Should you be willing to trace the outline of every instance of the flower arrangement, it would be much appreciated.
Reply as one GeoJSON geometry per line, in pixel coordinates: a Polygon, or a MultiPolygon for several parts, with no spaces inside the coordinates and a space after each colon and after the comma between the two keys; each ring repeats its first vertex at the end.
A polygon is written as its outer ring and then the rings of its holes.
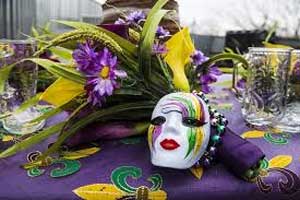
{"type": "MultiPolygon", "coordinates": [[[[171,11],[161,9],[168,0],[159,0],[147,15],[139,10],[117,20],[114,25],[98,26],[80,22],[60,21],[57,22],[74,28],[74,30],[53,37],[49,40],[38,38],[41,46],[34,58],[26,59],[36,63],[58,78],[46,90],[31,99],[19,108],[16,112],[19,112],[39,102],[44,101],[56,107],[31,122],[37,122],[51,117],[63,111],[72,112],[65,121],[47,128],[29,137],[0,153],[0,158],[5,158],[42,141],[55,133],[60,132],[57,141],[39,157],[37,161],[24,166],[29,168],[42,163],[47,156],[59,151],[68,138],[73,137],[81,129],[94,123],[106,123],[105,131],[111,125],[114,130],[116,123],[120,131],[126,126],[126,136],[129,136],[128,128],[132,130],[130,134],[139,134],[144,133],[148,126],[153,109],[160,98],[165,95],[177,91],[190,92],[195,90],[207,93],[212,91],[210,84],[217,81],[217,77],[222,74],[215,63],[220,60],[229,59],[235,59],[247,66],[247,62],[240,56],[226,52],[208,59],[200,50],[196,50],[190,36],[188,28],[184,28],[173,35],[159,24],[164,15],[171,11]],[[52,59],[38,58],[44,53],[49,50],[56,54],[61,62],[57,62],[52,59]],[[130,38],[125,38],[128,32],[130,38]]],[[[0,70],[1,77],[0,86],[1,91],[10,71],[15,64],[4,67],[0,70]]]]}

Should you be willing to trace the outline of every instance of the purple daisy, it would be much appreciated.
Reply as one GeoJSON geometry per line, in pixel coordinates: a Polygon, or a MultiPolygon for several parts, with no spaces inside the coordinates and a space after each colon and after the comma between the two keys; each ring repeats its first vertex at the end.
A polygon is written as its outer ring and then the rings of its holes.
{"type": "Polygon", "coordinates": [[[142,11],[134,11],[130,13],[129,13],[127,17],[126,16],[126,21],[131,24],[133,23],[138,24],[139,24],[145,20],[146,18],[146,16],[144,12],[142,11]]]}
{"type": "Polygon", "coordinates": [[[117,81],[118,78],[126,78],[127,76],[126,72],[122,70],[118,70],[117,67],[117,57],[112,55],[112,53],[106,48],[105,48],[98,54],[97,59],[97,66],[100,66],[100,68],[93,77],[90,77],[87,81],[85,88],[87,92],[88,98],[88,102],[92,103],[94,105],[99,104],[101,105],[106,96],[110,96],[112,95],[114,90],[120,87],[117,81]]]}
{"type": "Polygon", "coordinates": [[[72,55],[77,64],[77,70],[87,75],[92,75],[96,73],[100,70],[100,66],[98,65],[96,65],[97,53],[93,50],[95,49],[91,47],[89,42],[84,43],[86,44],[80,44],[78,49],[74,50],[73,55],[72,55]]]}
{"type": "Polygon", "coordinates": [[[203,52],[199,50],[196,50],[193,54],[192,56],[191,54],[191,60],[193,65],[198,66],[202,64],[208,60],[209,58],[205,56],[203,52]]]}
{"type": "Polygon", "coordinates": [[[158,44],[153,44],[152,51],[153,54],[163,54],[167,53],[168,49],[167,49],[165,44],[161,44],[157,43],[158,44]]]}
{"type": "Polygon", "coordinates": [[[170,35],[170,32],[162,27],[163,26],[158,26],[156,33],[156,36],[159,38],[164,38],[170,35]]]}

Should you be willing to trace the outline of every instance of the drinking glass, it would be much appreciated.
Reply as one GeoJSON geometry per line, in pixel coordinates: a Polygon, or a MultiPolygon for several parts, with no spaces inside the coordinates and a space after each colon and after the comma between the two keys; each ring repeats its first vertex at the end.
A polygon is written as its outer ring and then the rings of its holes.
{"type": "Polygon", "coordinates": [[[256,126],[266,126],[270,125],[274,127],[274,123],[283,118],[285,113],[285,107],[287,98],[288,78],[288,74],[290,66],[291,49],[265,48],[250,47],[249,50],[249,57],[250,65],[247,74],[246,88],[243,92],[242,113],[245,120],[249,123],[256,126]]]}
{"type": "Polygon", "coordinates": [[[278,121],[277,128],[278,128],[286,132],[293,133],[300,133],[300,50],[294,50],[292,51],[291,62],[291,67],[289,75],[288,97],[287,101],[285,117],[279,122],[278,121]]]}
{"type": "MultiPolygon", "coordinates": [[[[44,126],[45,122],[44,121],[33,123],[30,122],[42,114],[34,107],[31,107],[24,111],[20,113],[14,112],[20,105],[35,95],[36,93],[38,70],[37,65],[29,61],[25,61],[18,64],[13,68],[8,77],[4,85],[4,90],[0,94],[0,116],[7,116],[2,119],[2,126],[10,133],[20,135],[31,133],[36,131],[40,129],[44,126]]],[[[35,41],[31,40],[0,40],[0,69],[6,66],[21,60],[29,57],[33,55],[37,47],[35,41]]]]}

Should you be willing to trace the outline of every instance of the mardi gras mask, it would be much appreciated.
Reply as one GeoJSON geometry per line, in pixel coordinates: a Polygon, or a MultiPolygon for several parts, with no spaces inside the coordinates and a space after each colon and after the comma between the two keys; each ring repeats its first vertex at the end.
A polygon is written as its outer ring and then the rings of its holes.
{"type": "Polygon", "coordinates": [[[151,124],[148,131],[148,140],[151,153],[151,160],[153,164],[157,166],[174,168],[179,169],[184,169],[192,167],[201,157],[207,148],[210,136],[210,125],[209,120],[210,120],[208,108],[204,101],[196,95],[191,93],[173,93],[165,96],[159,101],[154,110],[152,117],[151,124]]]}

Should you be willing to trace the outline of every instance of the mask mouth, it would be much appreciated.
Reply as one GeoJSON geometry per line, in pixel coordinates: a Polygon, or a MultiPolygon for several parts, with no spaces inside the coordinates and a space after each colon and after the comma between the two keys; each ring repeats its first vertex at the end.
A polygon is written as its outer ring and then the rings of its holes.
{"type": "Polygon", "coordinates": [[[164,140],[160,142],[161,147],[164,149],[169,151],[177,149],[177,148],[181,146],[174,140],[172,139],[164,139],[164,140]]]}

